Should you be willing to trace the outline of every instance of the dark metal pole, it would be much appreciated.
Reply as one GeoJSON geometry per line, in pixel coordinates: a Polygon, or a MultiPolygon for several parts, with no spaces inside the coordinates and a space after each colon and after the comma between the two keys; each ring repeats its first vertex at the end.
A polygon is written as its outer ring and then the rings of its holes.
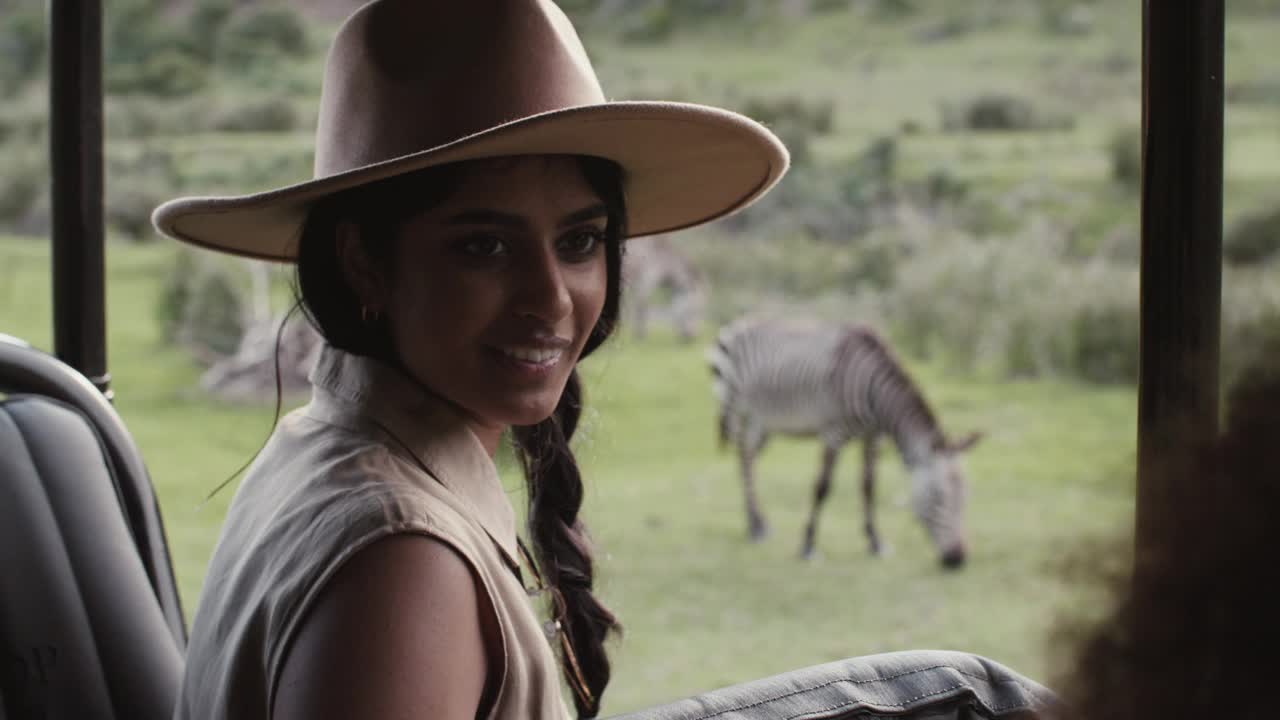
{"type": "Polygon", "coordinates": [[[1222,258],[1224,0],[1145,0],[1143,16],[1143,144],[1141,278],[1141,351],[1138,408],[1137,548],[1139,553],[1174,542],[1191,497],[1188,488],[1172,487],[1169,465],[1186,459],[1188,450],[1217,436],[1219,405],[1219,330],[1221,303],[1222,258]]]}
{"type": "Polygon", "coordinates": [[[54,343],[55,355],[88,377],[104,393],[110,394],[106,360],[103,193],[102,0],[51,0],[49,7],[50,47],[50,141],[51,145],[54,343]]]}

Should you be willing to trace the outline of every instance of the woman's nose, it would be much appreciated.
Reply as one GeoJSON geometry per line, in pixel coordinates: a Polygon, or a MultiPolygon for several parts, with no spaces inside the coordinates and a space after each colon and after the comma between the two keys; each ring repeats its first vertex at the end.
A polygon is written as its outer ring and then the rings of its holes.
{"type": "Polygon", "coordinates": [[[562,319],[572,311],[572,299],[558,256],[553,252],[540,252],[518,270],[520,288],[516,311],[522,315],[535,317],[547,323],[553,323],[562,319]]]}

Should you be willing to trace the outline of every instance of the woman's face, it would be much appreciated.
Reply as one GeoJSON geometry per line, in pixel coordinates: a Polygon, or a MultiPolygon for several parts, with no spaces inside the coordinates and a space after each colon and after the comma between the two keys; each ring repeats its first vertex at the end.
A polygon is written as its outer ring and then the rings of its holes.
{"type": "Polygon", "coordinates": [[[462,409],[485,444],[492,449],[505,426],[534,424],[551,415],[605,303],[607,288],[605,239],[606,209],[571,157],[527,157],[471,163],[462,173],[460,186],[443,202],[407,221],[396,235],[389,266],[384,269],[383,304],[395,349],[409,373],[425,386],[462,409]]]}

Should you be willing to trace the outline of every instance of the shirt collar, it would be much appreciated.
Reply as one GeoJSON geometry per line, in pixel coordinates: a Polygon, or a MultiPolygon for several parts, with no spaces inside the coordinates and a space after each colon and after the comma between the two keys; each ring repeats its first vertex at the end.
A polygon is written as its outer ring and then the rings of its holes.
{"type": "Polygon", "coordinates": [[[500,482],[494,462],[456,408],[395,368],[370,357],[356,355],[325,345],[310,377],[313,387],[313,404],[332,421],[341,422],[343,417],[367,419],[411,453],[425,471],[472,510],[473,517],[498,547],[512,567],[519,567],[514,514],[510,501],[500,482]]]}

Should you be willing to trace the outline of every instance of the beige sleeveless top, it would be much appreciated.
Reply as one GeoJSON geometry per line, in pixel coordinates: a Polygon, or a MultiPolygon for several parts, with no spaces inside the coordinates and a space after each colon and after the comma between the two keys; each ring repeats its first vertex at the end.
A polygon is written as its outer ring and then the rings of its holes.
{"type": "Polygon", "coordinates": [[[374,541],[394,533],[424,534],[448,544],[468,563],[482,583],[499,623],[503,654],[500,683],[489,719],[568,718],[555,657],[521,578],[513,510],[488,454],[453,409],[395,370],[373,360],[326,348],[312,374],[313,402],[283,418],[237,490],[210,563],[192,630],[176,719],[268,719],[284,659],[304,617],[326,583],[350,556],[374,541]]]}

